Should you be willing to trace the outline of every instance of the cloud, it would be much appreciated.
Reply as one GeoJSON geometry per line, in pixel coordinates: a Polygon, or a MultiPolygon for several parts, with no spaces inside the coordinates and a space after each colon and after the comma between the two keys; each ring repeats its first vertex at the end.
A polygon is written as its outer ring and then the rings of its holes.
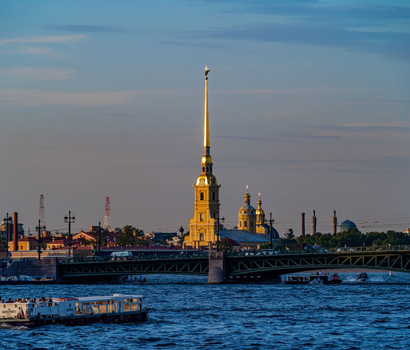
{"type": "Polygon", "coordinates": [[[408,133],[410,130],[410,122],[394,121],[388,121],[386,122],[373,122],[351,123],[347,123],[339,125],[329,126],[317,126],[313,128],[315,128],[332,131],[341,132],[345,131],[352,132],[358,132],[363,133],[361,132],[384,131],[392,131],[400,133],[408,133]]]}
{"type": "Polygon", "coordinates": [[[4,76],[8,77],[17,78],[31,79],[40,80],[67,80],[72,79],[76,71],[71,69],[42,68],[40,67],[14,67],[16,68],[4,69],[0,69],[0,76],[4,76]]]}
{"type": "Polygon", "coordinates": [[[292,140],[299,139],[297,140],[304,139],[338,139],[342,136],[320,134],[316,132],[295,132],[291,131],[291,132],[284,131],[273,134],[269,136],[254,136],[232,135],[218,135],[212,136],[219,139],[227,139],[245,141],[252,141],[250,142],[259,141],[269,141],[290,139],[292,140]]]}
{"type": "Polygon", "coordinates": [[[0,54],[16,54],[21,55],[19,54],[40,55],[45,55],[57,58],[67,59],[71,58],[70,57],[64,54],[57,52],[54,50],[48,48],[38,47],[22,47],[24,48],[20,48],[11,50],[0,50],[0,54]]]}
{"type": "Polygon", "coordinates": [[[81,41],[86,37],[84,34],[75,34],[77,35],[54,36],[40,36],[20,38],[14,38],[0,39],[0,46],[10,44],[22,43],[25,44],[32,44],[55,43],[59,43],[63,44],[81,41]]]}
{"type": "Polygon", "coordinates": [[[131,32],[130,30],[122,27],[111,26],[91,25],[46,25],[42,27],[44,27],[50,29],[61,31],[75,32],[84,33],[126,33],[131,32]]]}
{"type": "Polygon", "coordinates": [[[385,99],[367,98],[358,98],[354,99],[351,99],[351,101],[366,102],[370,102],[375,103],[373,102],[384,103],[405,104],[410,104],[410,100],[396,99],[385,99]]]}
{"type": "Polygon", "coordinates": [[[410,18],[410,7],[400,6],[354,5],[328,1],[288,1],[256,2],[241,0],[228,2],[226,11],[246,15],[248,24],[203,31],[192,32],[190,37],[194,39],[231,40],[244,40],[263,43],[276,42],[345,48],[353,51],[382,54],[396,58],[406,59],[410,58],[410,33],[406,24],[410,18]],[[258,22],[252,22],[256,16],[258,22]]]}
{"type": "Polygon", "coordinates": [[[377,53],[403,58],[410,58],[410,48],[408,44],[410,41],[410,35],[401,33],[387,32],[382,33],[376,31],[347,29],[315,24],[290,24],[268,23],[260,23],[254,24],[242,25],[224,29],[203,32],[193,36],[198,38],[211,39],[216,39],[245,40],[257,42],[281,42],[295,44],[304,44],[320,46],[342,47],[356,51],[364,52],[377,53]]]}
{"type": "Polygon", "coordinates": [[[142,95],[165,94],[171,94],[176,92],[173,90],[143,90],[137,91],[133,90],[129,91],[109,92],[97,92],[77,93],[59,92],[36,90],[0,89],[0,102],[3,100],[4,104],[16,106],[29,106],[33,107],[38,106],[56,106],[60,105],[83,106],[102,106],[117,105],[128,102],[135,102],[136,96],[142,95]]]}

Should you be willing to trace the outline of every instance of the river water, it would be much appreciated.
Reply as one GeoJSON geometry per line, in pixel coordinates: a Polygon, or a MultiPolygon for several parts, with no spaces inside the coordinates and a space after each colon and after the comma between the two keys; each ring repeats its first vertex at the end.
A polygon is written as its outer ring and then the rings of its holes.
{"type": "Polygon", "coordinates": [[[356,282],[354,273],[341,273],[342,285],[302,285],[264,284],[208,285],[206,277],[160,275],[147,277],[148,283],[144,284],[130,283],[120,284],[19,286],[0,286],[2,300],[11,297],[65,297],[135,293],[144,295],[146,303],[150,309],[148,321],[142,324],[95,324],[84,326],[49,325],[33,329],[17,328],[0,329],[0,349],[161,349],[401,349],[410,349],[410,274],[370,273],[368,282],[356,282]]]}

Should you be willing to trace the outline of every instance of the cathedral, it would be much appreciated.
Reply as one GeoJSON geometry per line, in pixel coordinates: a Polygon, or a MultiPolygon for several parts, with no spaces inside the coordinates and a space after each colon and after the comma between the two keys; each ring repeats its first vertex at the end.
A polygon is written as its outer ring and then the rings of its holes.
{"type": "Polygon", "coordinates": [[[244,247],[258,247],[268,242],[271,234],[276,241],[279,237],[278,233],[271,224],[266,223],[264,211],[261,206],[262,205],[260,192],[256,210],[250,203],[250,195],[247,188],[245,196],[245,204],[239,209],[238,216],[238,229],[232,230],[223,230],[220,222],[222,219],[219,215],[220,204],[219,199],[219,190],[220,186],[216,178],[213,174],[213,164],[210,152],[209,115],[208,108],[208,75],[210,71],[208,67],[205,67],[205,92],[204,117],[203,154],[201,160],[201,173],[193,186],[195,195],[194,202],[194,213],[189,223],[189,233],[185,238],[183,243],[184,247],[198,248],[215,246],[216,242],[221,239],[226,238],[244,247]]]}

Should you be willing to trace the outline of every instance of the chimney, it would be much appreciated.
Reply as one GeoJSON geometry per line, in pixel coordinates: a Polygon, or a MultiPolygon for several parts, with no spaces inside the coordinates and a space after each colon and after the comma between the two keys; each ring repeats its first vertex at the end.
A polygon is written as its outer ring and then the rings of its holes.
{"type": "Polygon", "coordinates": [[[302,220],[301,225],[302,223],[302,228],[301,233],[303,237],[305,234],[305,213],[303,213],[301,214],[302,220]]]}
{"type": "Polygon", "coordinates": [[[313,210],[312,223],[312,234],[316,234],[317,219],[315,214],[315,210],[313,210]]]}
{"type": "Polygon", "coordinates": [[[18,213],[16,212],[14,212],[13,222],[14,242],[14,250],[17,251],[18,251],[18,213]]]}
{"type": "Polygon", "coordinates": [[[337,233],[337,223],[336,210],[334,210],[333,213],[332,223],[333,231],[333,235],[336,235],[337,233]]]}

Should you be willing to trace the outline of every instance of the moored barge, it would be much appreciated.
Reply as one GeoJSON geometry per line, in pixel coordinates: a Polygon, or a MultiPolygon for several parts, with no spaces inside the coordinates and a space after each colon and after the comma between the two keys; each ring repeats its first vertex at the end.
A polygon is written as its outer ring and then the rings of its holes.
{"type": "Polygon", "coordinates": [[[0,323],[4,325],[33,327],[50,324],[79,325],[98,322],[101,323],[136,323],[145,321],[147,317],[147,307],[142,305],[142,296],[132,295],[113,294],[112,296],[100,296],[73,298],[27,299],[23,299],[16,301],[8,301],[0,304],[0,323]]]}

